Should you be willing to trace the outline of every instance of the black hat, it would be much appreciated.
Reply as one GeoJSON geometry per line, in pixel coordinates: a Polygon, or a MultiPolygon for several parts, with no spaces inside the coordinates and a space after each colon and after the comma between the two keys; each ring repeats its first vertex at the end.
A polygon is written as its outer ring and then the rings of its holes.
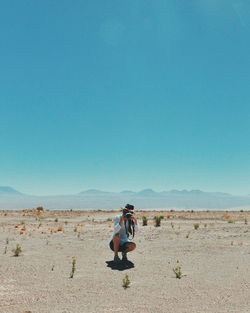
{"type": "Polygon", "coordinates": [[[133,210],[132,211],[134,210],[134,206],[130,204],[126,204],[125,208],[129,210],[133,210]]]}

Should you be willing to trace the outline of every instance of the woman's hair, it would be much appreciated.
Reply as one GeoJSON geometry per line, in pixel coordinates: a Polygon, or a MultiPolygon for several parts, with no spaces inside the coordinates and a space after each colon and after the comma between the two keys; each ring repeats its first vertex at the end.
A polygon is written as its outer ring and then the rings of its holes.
{"type": "Polygon", "coordinates": [[[134,206],[130,204],[127,204],[125,207],[126,209],[134,211],[132,210],[134,210],[134,206]]]}
{"type": "MultiPolygon", "coordinates": [[[[131,237],[134,238],[135,228],[134,220],[133,220],[129,218],[128,218],[126,222],[125,223],[125,228],[127,236],[128,238],[129,236],[129,234],[133,236],[131,237]]],[[[126,204],[125,209],[123,209],[123,214],[127,212],[128,212],[132,213],[129,215],[132,215],[134,210],[134,206],[130,204],[126,204]]]]}
{"type": "Polygon", "coordinates": [[[133,235],[132,236],[132,238],[134,238],[135,228],[134,220],[130,219],[127,219],[126,223],[124,220],[125,226],[126,234],[129,239],[129,234],[133,235]]]}

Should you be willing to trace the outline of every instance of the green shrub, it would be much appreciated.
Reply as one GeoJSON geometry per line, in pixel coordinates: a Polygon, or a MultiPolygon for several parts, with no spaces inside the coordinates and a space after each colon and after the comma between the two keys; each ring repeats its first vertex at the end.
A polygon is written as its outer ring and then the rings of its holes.
{"type": "Polygon", "coordinates": [[[193,225],[195,230],[197,230],[198,229],[200,225],[197,223],[193,225]]]}
{"type": "Polygon", "coordinates": [[[73,278],[74,274],[76,270],[76,258],[73,258],[72,263],[72,270],[70,276],[70,278],[73,278]]]}
{"type": "Polygon", "coordinates": [[[16,248],[11,251],[14,253],[14,256],[18,257],[19,255],[22,251],[21,246],[18,244],[16,244],[16,248]]]}
{"type": "Polygon", "coordinates": [[[148,220],[146,216],[143,216],[142,218],[143,226],[147,226],[148,222],[148,220]]]}
{"type": "Polygon", "coordinates": [[[123,280],[123,285],[122,285],[124,289],[128,288],[131,282],[130,281],[127,274],[126,274],[124,279],[123,280]]]}
{"type": "Polygon", "coordinates": [[[53,221],[58,222],[58,218],[54,218],[56,219],[53,221]]]}
{"type": "Polygon", "coordinates": [[[155,226],[156,227],[160,227],[162,218],[162,216],[154,216],[155,226]]]}
{"type": "Polygon", "coordinates": [[[112,218],[107,218],[107,222],[112,222],[112,218]]]}
{"type": "Polygon", "coordinates": [[[175,273],[176,277],[176,278],[180,279],[182,277],[181,266],[176,266],[178,267],[173,268],[173,272],[175,273]]]}

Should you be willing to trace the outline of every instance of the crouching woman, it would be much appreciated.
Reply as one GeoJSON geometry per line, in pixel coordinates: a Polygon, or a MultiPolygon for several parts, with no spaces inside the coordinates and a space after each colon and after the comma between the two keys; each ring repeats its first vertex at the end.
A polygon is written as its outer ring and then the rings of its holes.
{"type": "Polygon", "coordinates": [[[114,253],[114,263],[120,263],[121,261],[126,262],[127,260],[127,253],[135,250],[136,246],[135,242],[130,241],[129,236],[131,235],[133,239],[135,232],[139,231],[139,226],[137,220],[134,215],[134,205],[127,204],[123,210],[121,215],[115,216],[114,221],[114,231],[110,240],[109,246],[114,253]],[[122,252],[122,260],[121,260],[117,252],[122,252]]]}

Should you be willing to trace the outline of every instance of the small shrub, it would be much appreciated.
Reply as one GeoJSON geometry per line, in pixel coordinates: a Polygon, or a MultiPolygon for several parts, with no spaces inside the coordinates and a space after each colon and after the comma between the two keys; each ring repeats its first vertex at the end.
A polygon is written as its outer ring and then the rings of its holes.
{"type": "Polygon", "coordinates": [[[52,265],[51,271],[54,271],[54,267],[56,266],[52,265]]]}
{"type": "Polygon", "coordinates": [[[229,218],[228,223],[233,223],[233,221],[234,220],[230,219],[229,218]]]}
{"type": "Polygon", "coordinates": [[[248,221],[246,217],[244,221],[245,225],[249,224],[248,223],[248,221]]]}
{"type": "Polygon", "coordinates": [[[207,228],[207,224],[205,222],[204,227],[205,228],[207,228]]]}
{"type": "Polygon", "coordinates": [[[155,226],[156,227],[160,227],[161,223],[162,216],[154,216],[155,226]]]}
{"type": "Polygon", "coordinates": [[[79,240],[80,238],[80,234],[82,233],[78,232],[77,237],[79,240]]]}
{"type": "Polygon", "coordinates": [[[14,256],[18,257],[19,255],[22,251],[21,246],[18,244],[16,244],[16,248],[11,251],[14,253],[14,256]]]}
{"type": "Polygon", "coordinates": [[[143,226],[147,226],[148,222],[148,220],[146,216],[143,216],[142,218],[143,226]]]}
{"type": "Polygon", "coordinates": [[[171,224],[172,229],[174,229],[174,225],[172,221],[171,224]]]}
{"type": "Polygon", "coordinates": [[[68,223],[68,221],[63,222],[67,225],[68,223]]]}
{"type": "Polygon", "coordinates": [[[10,244],[9,243],[9,238],[6,238],[6,245],[10,244]]]}
{"type": "Polygon", "coordinates": [[[54,218],[56,219],[53,221],[58,222],[58,218],[54,218]]]}
{"type": "Polygon", "coordinates": [[[182,277],[181,266],[176,266],[178,267],[173,268],[173,272],[175,273],[176,277],[176,278],[180,279],[182,277]]]}
{"type": "Polygon", "coordinates": [[[197,230],[198,229],[200,225],[197,223],[195,224],[194,225],[194,229],[197,230]]]}
{"type": "Polygon", "coordinates": [[[190,232],[190,231],[186,234],[186,238],[189,238],[190,232]]]}
{"type": "Polygon", "coordinates": [[[74,230],[74,232],[77,232],[77,227],[75,227],[74,230]]]}
{"type": "Polygon", "coordinates": [[[123,285],[122,285],[124,289],[128,288],[131,282],[130,281],[127,274],[126,274],[124,279],[123,280],[123,285]]]}
{"type": "Polygon", "coordinates": [[[20,225],[24,225],[25,223],[26,222],[22,221],[21,220],[20,225]]]}
{"type": "Polygon", "coordinates": [[[107,221],[108,222],[112,222],[112,218],[107,218],[106,222],[107,221]]]}
{"type": "Polygon", "coordinates": [[[73,278],[74,274],[76,270],[76,258],[73,258],[72,263],[72,270],[70,276],[70,278],[73,278]]]}
{"type": "Polygon", "coordinates": [[[5,255],[7,252],[8,248],[9,247],[5,246],[4,253],[5,255]]]}

